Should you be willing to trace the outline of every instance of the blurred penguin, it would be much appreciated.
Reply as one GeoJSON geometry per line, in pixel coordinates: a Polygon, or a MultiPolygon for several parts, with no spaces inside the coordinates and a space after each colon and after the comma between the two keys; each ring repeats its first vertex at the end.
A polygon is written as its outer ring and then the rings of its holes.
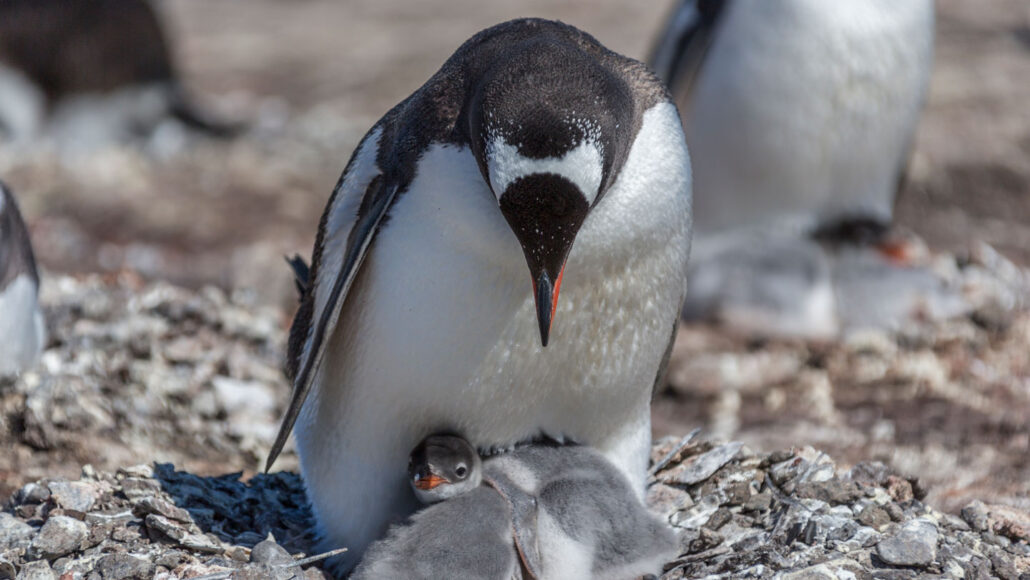
{"type": "Polygon", "coordinates": [[[28,232],[12,194],[4,184],[0,181],[0,377],[16,375],[34,366],[45,346],[45,328],[44,319],[38,303],[39,278],[28,232]]]}
{"type": "Polygon", "coordinates": [[[232,136],[240,127],[214,119],[194,105],[179,80],[161,23],[151,4],[145,0],[0,0],[0,137],[16,143],[34,141],[47,129],[60,140],[81,141],[80,148],[117,142],[152,133],[165,119],[173,118],[189,127],[214,136],[232,136]]]}
{"type": "Polygon", "coordinates": [[[681,110],[693,161],[695,237],[686,314],[714,316],[732,311],[748,330],[804,336],[830,336],[840,328],[839,309],[828,289],[835,277],[826,264],[841,247],[879,248],[892,259],[898,254],[888,236],[895,197],[904,177],[933,64],[934,8],[932,0],[852,0],[843,3],[820,0],[684,0],[673,11],[651,57],[651,66],[667,82],[681,110]]]}

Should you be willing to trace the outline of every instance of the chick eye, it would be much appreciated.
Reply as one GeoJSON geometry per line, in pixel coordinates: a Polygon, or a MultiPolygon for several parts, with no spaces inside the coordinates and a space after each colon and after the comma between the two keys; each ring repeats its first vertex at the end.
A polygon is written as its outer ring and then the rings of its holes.
{"type": "Polygon", "coordinates": [[[465,465],[459,465],[455,470],[455,474],[460,478],[464,478],[467,474],[467,469],[465,465]]]}

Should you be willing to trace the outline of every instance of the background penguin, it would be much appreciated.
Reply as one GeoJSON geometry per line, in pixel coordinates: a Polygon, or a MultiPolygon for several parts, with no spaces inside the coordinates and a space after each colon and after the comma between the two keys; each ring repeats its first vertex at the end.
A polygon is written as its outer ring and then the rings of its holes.
{"type": "Polygon", "coordinates": [[[671,343],[684,293],[690,230],[689,161],[679,117],[661,82],[640,63],[608,51],[590,36],[561,23],[529,19],[494,26],[469,39],[422,88],[385,115],[359,144],[323,214],[311,266],[309,289],[292,326],[287,365],[295,390],[268,463],[274,460],[295,423],[304,480],[327,548],[347,546],[346,570],[395,518],[407,516],[415,506],[402,469],[410,451],[427,433],[459,428],[478,449],[501,448],[545,434],[595,446],[643,492],[650,437],[650,397],[671,343]]]}
{"type": "Polygon", "coordinates": [[[44,317],[38,303],[39,278],[28,232],[12,193],[4,184],[0,181],[0,376],[14,375],[29,369],[36,363],[45,345],[46,338],[44,317]]]}
{"type": "Polygon", "coordinates": [[[178,77],[159,17],[148,0],[5,0],[0,3],[0,137],[17,142],[36,139],[48,121],[60,137],[106,143],[148,133],[169,115],[187,126],[215,136],[231,136],[241,127],[217,120],[193,104],[178,77]]]}
{"type": "Polygon", "coordinates": [[[825,290],[836,282],[823,247],[886,245],[895,197],[902,182],[928,86],[933,59],[934,9],[932,0],[857,0],[841,3],[818,0],[685,0],[674,10],[652,54],[651,65],[667,81],[682,112],[694,166],[696,234],[686,315],[716,315],[729,310],[739,321],[782,334],[828,336],[838,331],[840,308],[825,290]],[[798,264],[791,272],[768,269],[773,264],[798,264]],[[756,251],[778,255],[755,258],[756,251]],[[706,289],[693,282],[704,276],[706,289]],[[760,322],[751,314],[765,312],[760,322]],[[785,293],[796,297],[784,303],[785,293]]]}
{"type": "MultiPolygon", "coordinates": [[[[393,529],[389,537],[373,545],[357,573],[358,577],[404,577],[409,570],[420,570],[428,578],[453,577],[506,578],[510,577],[481,575],[474,567],[471,576],[465,576],[458,564],[471,543],[490,547],[488,553],[507,568],[517,553],[523,577],[543,579],[628,579],[661,572],[662,565],[677,555],[678,545],[674,532],[647,511],[623,475],[595,451],[580,446],[530,445],[481,461],[475,449],[462,437],[439,435],[429,437],[413,451],[408,476],[419,500],[429,503],[444,501],[415,515],[410,525],[393,529]],[[469,527],[492,524],[489,535],[473,536],[469,527]],[[371,576],[373,570],[384,571],[388,562],[397,576],[371,576]],[[497,533],[505,528],[508,534],[499,543],[497,533]]],[[[478,567],[490,564],[480,560],[478,567]]]]}

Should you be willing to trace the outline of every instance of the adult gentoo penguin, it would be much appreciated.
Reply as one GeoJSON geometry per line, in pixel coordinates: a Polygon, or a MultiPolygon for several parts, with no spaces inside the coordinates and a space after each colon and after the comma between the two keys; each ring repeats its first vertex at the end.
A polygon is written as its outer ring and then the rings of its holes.
{"type": "Polygon", "coordinates": [[[0,181],[0,376],[15,375],[32,367],[38,359],[45,345],[45,323],[38,302],[39,277],[27,229],[12,194],[4,184],[0,181]]]}
{"type": "Polygon", "coordinates": [[[668,83],[681,109],[694,166],[694,220],[696,231],[689,306],[704,309],[707,302],[726,302],[726,293],[746,293],[766,305],[782,303],[778,290],[760,273],[770,264],[800,264],[805,277],[824,271],[826,277],[801,294],[791,288],[809,283],[798,278],[781,292],[796,295],[782,318],[810,329],[833,329],[818,312],[834,309],[827,291],[831,273],[815,242],[797,244],[797,239],[878,245],[890,225],[895,196],[904,175],[928,85],[933,59],[934,1],[852,0],[844,3],[815,0],[683,0],[673,12],[652,54],[651,65],[668,83]],[[726,272],[721,268],[747,262],[747,272],[726,272]],[[753,255],[772,240],[769,258],[753,255]]]}
{"type": "Polygon", "coordinates": [[[395,527],[386,538],[373,544],[357,571],[357,578],[476,578],[508,580],[516,568],[524,577],[542,580],[611,579],[618,580],[660,573],[663,565],[678,554],[678,542],[670,527],[648,512],[624,476],[596,451],[584,446],[543,444],[529,445],[482,460],[465,438],[451,435],[434,435],[426,438],[412,453],[408,478],[420,501],[436,505],[416,514],[407,525],[395,527]]]}
{"type": "Polygon", "coordinates": [[[430,80],[376,123],[357,147],[322,216],[313,256],[310,290],[293,323],[287,365],[295,390],[269,461],[273,462],[295,422],[303,475],[326,545],[349,547],[347,568],[393,519],[411,512],[415,502],[403,476],[409,450],[426,435],[441,430],[461,431],[480,450],[498,449],[544,434],[597,447],[642,491],[650,441],[649,399],[671,343],[684,292],[690,229],[690,165],[678,113],[660,81],[642,64],[609,51],[584,32],[558,22],[524,18],[498,25],[468,39],[430,80]]]}

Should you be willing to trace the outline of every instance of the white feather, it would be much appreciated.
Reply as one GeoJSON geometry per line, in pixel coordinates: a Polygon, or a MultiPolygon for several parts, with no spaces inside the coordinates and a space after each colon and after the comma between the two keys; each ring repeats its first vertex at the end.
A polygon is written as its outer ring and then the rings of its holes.
{"type": "Polygon", "coordinates": [[[487,163],[489,177],[494,194],[499,198],[503,194],[510,184],[527,175],[549,173],[556,174],[564,177],[577,186],[590,205],[595,200],[601,184],[603,172],[603,158],[595,142],[589,139],[584,140],[560,158],[551,157],[540,159],[529,158],[520,154],[517,147],[509,144],[501,138],[494,138],[487,147],[487,163]]]}
{"type": "Polygon", "coordinates": [[[45,324],[37,300],[37,285],[30,276],[24,274],[17,277],[0,292],[0,376],[14,375],[29,369],[37,362],[45,344],[45,324]]]}

